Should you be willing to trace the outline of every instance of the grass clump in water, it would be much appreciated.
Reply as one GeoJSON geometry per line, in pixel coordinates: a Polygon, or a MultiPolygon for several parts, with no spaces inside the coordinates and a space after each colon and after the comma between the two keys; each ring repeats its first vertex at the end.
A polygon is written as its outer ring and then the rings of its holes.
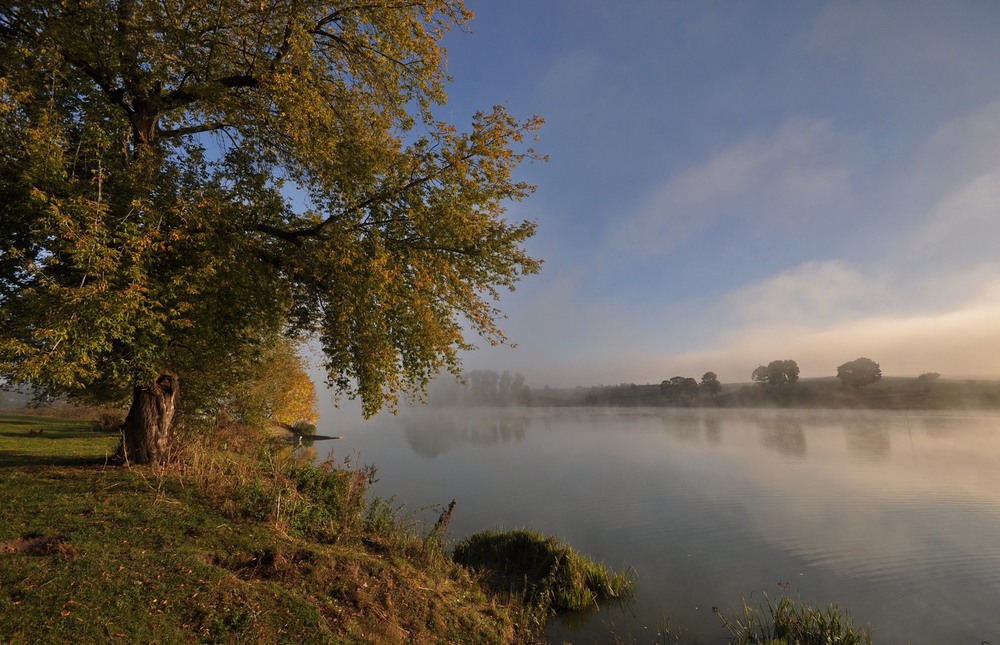
{"type": "Polygon", "coordinates": [[[575,552],[572,548],[553,537],[547,537],[535,531],[520,529],[509,531],[483,531],[466,538],[456,545],[453,556],[455,561],[481,573],[487,585],[496,592],[524,597],[532,604],[553,611],[567,610],[576,611],[594,608],[599,601],[628,599],[634,587],[634,579],[630,572],[613,572],[604,565],[575,552]]]}
{"type": "Polygon", "coordinates": [[[843,610],[836,604],[831,604],[825,609],[817,608],[802,600],[796,601],[783,594],[775,602],[765,595],[765,606],[746,598],[740,609],[729,617],[719,613],[723,623],[732,635],[731,644],[739,645],[872,645],[871,635],[867,629],[855,627],[849,612],[843,610]]]}

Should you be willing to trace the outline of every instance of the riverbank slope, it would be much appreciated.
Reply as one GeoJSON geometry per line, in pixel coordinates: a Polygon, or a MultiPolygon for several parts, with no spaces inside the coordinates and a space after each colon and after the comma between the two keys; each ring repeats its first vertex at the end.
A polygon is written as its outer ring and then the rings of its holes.
{"type": "Polygon", "coordinates": [[[212,487],[209,469],[118,468],[104,465],[117,444],[117,433],[92,432],[87,421],[4,415],[0,419],[0,632],[0,642],[210,642],[369,642],[392,643],[449,642],[537,642],[542,617],[490,595],[468,572],[441,553],[440,535],[432,529],[425,537],[405,526],[387,503],[332,509],[313,502],[326,494],[341,499],[363,493],[363,482],[349,470],[327,471],[325,477],[297,469],[294,454],[278,455],[273,474],[298,484],[292,488],[271,488],[235,467],[216,464],[234,485],[212,487]]]}

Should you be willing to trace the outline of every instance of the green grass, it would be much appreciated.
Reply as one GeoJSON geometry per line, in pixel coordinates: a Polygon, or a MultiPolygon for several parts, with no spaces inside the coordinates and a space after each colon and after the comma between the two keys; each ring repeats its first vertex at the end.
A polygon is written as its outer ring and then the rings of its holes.
{"type": "Polygon", "coordinates": [[[458,543],[454,550],[454,560],[479,571],[493,590],[516,597],[524,597],[535,605],[556,610],[580,611],[596,607],[599,602],[626,599],[633,593],[634,581],[629,572],[613,572],[603,565],[577,553],[554,537],[547,537],[535,531],[521,529],[509,531],[485,531],[477,533],[458,543]]]}
{"type": "Polygon", "coordinates": [[[268,468],[228,464],[185,468],[122,468],[105,466],[105,458],[117,445],[117,434],[90,432],[90,422],[0,415],[0,643],[188,642],[293,643],[531,642],[537,637],[538,616],[488,594],[468,573],[405,527],[384,504],[342,508],[344,485],[359,481],[357,474],[330,466],[310,472],[303,462],[272,455],[268,468]],[[300,526],[300,519],[314,516],[317,521],[300,526]]]}
{"type": "Polygon", "coordinates": [[[740,645],[872,645],[871,635],[867,629],[855,627],[850,614],[834,603],[825,608],[818,608],[803,600],[796,601],[783,594],[773,601],[765,595],[764,606],[752,599],[744,600],[741,608],[727,616],[721,613],[720,618],[732,636],[730,643],[740,645]]]}

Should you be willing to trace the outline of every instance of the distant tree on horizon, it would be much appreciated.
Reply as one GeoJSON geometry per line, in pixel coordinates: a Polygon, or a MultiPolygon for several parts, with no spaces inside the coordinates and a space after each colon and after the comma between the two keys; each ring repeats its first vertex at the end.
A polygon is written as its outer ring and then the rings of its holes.
{"type": "Polygon", "coordinates": [[[527,389],[524,376],[519,373],[512,374],[508,371],[498,372],[494,370],[473,370],[466,375],[467,386],[457,399],[484,405],[509,405],[524,404],[527,400],[527,389]]]}
{"type": "Polygon", "coordinates": [[[843,364],[837,368],[837,377],[841,380],[843,385],[858,388],[881,380],[882,376],[881,370],[879,364],[868,358],[862,357],[843,364]]]}
{"type": "Polygon", "coordinates": [[[668,380],[662,381],[660,387],[661,394],[670,401],[686,401],[698,395],[699,391],[699,387],[698,383],[694,378],[690,377],[675,376],[668,380]]]}
{"type": "Polygon", "coordinates": [[[718,379],[717,374],[711,371],[710,371],[703,374],[699,387],[699,392],[708,396],[713,396],[722,391],[722,385],[718,379]]]}
{"type": "Polygon", "coordinates": [[[758,366],[753,372],[751,378],[755,383],[763,385],[765,384],[774,386],[794,383],[798,380],[800,371],[796,361],[792,360],[774,360],[766,366],[762,365],[758,366]]]}

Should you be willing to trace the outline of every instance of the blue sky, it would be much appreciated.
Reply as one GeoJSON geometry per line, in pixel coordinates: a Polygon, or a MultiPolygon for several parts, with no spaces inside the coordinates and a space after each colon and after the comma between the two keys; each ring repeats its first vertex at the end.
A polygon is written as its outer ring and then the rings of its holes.
{"type": "Polygon", "coordinates": [[[466,369],[489,368],[523,372],[530,386],[660,381],[675,375],[696,376],[712,369],[724,382],[747,381],[754,366],[776,359],[795,359],[806,376],[834,375],[837,365],[864,355],[879,362],[887,376],[936,371],[949,378],[1000,376],[1000,40],[1000,2],[679,2],[651,0],[468,0],[476,15],[469,32],[449,34],[450,101],[440,114],[463,126],[475,110],[501,103],[516,115],[545,117],[539,148],[551,161],[524,167],[522,176],[539,186],[535,195],[509,209],[510,218],[535,220],[540,228],[528,249],[545,260],[543,271],[500,300],[510,338],[518,347],[485,348],[465,356],[466,369]]]}

